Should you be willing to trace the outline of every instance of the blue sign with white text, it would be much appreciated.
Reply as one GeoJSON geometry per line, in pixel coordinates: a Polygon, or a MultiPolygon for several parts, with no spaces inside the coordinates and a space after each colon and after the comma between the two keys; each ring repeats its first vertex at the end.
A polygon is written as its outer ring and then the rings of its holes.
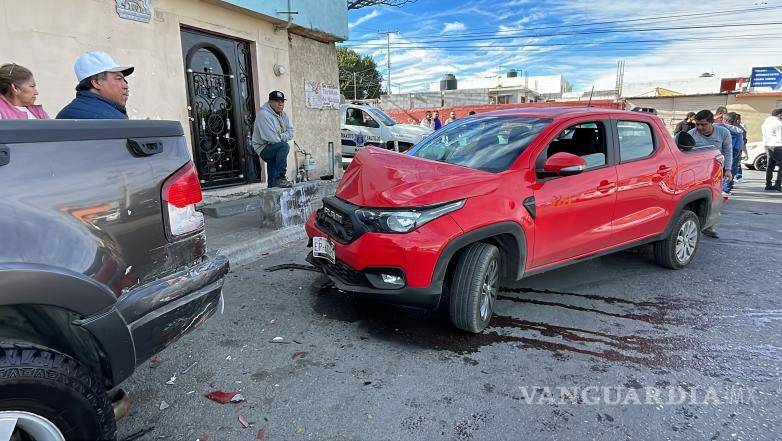
{"type": "Polygon", "coordinates": [[[778,90],[782,89],[782,67],[778,66],[773,66],[771,67],[759,67],[753,68],[750,80],[750,87],[769,87],[774,90],[778,90]]]}

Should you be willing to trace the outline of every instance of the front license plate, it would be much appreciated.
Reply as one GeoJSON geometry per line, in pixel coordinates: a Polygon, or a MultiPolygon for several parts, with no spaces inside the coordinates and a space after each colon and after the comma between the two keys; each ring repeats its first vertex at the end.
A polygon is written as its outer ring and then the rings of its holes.
{"type": "Polygon", "coordinates": [[[322,258],[327,260],[333,264],[335,264],[335,249],[334,245],[328,238],[322,237],[313,237],[313,256],[318,258],[322,258]]]}

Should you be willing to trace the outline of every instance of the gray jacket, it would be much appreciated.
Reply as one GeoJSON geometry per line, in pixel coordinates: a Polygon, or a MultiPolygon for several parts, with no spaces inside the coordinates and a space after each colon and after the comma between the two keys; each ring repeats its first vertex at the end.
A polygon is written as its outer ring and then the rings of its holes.
{"type": "Polygon", "coordinates": [[[267,102],[261,108],[256,117],[254,124],[252,138],[252,143],[254,151],[259,154],[267,144],[290,141],[294,135],[293,127],[284,111],[279,115],[271,108],[267,102]]]}
{"type": "Polygon", "coordinates": [[[707,137],[701,134],[697,128],[691,129],[688,133],[693,136],[696,142],[696,146],[713,146],[720,150],[724,158],[724,164],[723,166],[725,170],[731,170],[733,157],[732,142],[732,138],[729,130],[722,126],[715,124],[712,134],[707,137]]]}

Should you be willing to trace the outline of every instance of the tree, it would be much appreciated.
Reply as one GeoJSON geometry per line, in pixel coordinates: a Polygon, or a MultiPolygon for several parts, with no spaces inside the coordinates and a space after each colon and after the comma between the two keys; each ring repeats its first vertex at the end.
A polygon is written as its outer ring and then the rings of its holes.
{"type": "Polygon", "coordinates": [[[381,95],[382,91],[381,87],[382,79],[375,62],[369,55],[362,56],[352,49],[337,47],[337,53],[340,81],[340,93],[348,99],[356,99],[377,98],[381,95]]]}
{"type": "Polygon", "coordinates": [[[347,0],[347,10],[359,9],[365,7],[380,5],[393,6],[399,7],[404,5],[408,3],[412,3],[417,0],[347,0]]]}

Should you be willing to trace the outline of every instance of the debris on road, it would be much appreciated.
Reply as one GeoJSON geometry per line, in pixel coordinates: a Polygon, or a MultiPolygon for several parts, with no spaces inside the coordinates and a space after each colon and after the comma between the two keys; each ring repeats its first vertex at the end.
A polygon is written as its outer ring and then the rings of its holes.
{"type": "Polygon", "coordinates": [[[265,439],[266,432],[265,428],[261,428],[263,429],[259,429],[256,436],[256,440],[259,441],[264,441],[265,439]]]}
{"type": "Polygon", "coordinates": [[[294,352],[291,358],[293,360],[295,360],[299,358],[303,357],[308,353],[301,351],[297,351],[299,352],[294,352]]]}
{"type": "Polygon", "coordinates": [[[269,267],[264,270],[266,272],[273,272],[286,269],[293,270],[297,269],[302,270],[315,272],[322,273],[321,269],[314,266],[308,265],[298,264],[292,263],[290,264],[285,264],[277,265],[269,267]]]}
{"type": "Polygon", "coordinates": [[[297,425],[294,431],[295,434],[301,434],[303,432],[303,428],[297,425]]]}
{"type": "Polygon", "coordinates": [[[176,374],[173,374],[171,378],[166,383],[166,384],[171,385],[175,385],[176,378],[177,380],[176,374]]]}
{"type": "Polygon", "coordinates": [[[277,343],[288,344],[291,342],[286,342],[284,338],[277,336],[279,337],[275,337],[269,341],[272,343],[277,343]]]}
{"type": "Polygon", "coordinates": [[[232,358],[230,355],[226,357],[227,362],[228,361],[232,360],[232,358]]]}
{"type": "Polygon", "coordinates": [[[269,321],[269,324],[272,325],[276,324],[276,319],[273,319],[269,321]]]}
{"type": "Polygon", "coordinates": [[[194,362],[186,368],[180,373],[185,374],[188,372],[194,367],[198,364],[198,362],[194,362]]]}
{"type": "Polygon", "coordinates": [[[171,406],[165,401],[161,401],[159,408],[160,411],[164,410],[171,406]]]}
{"type": "Polygon", "coordinates": [[[121,441],[134,441],[141,438],[145,435],[155,430],[155,426],[151,426],[146,428],[139,431],[133,433],[129,435],[121,441]]]}
{"type": "Polygon", "coordinates": [[[150,359],[149,364],[150,368],[157,368],[162,362],[163,361],[161,357],[156,355],[150,359]]]}
{"type": "Polygon", "coordinates": [[[216,390],[218,391],[213,391],[205,395],[206,398],[221,404],[234,403],[239,403],[243,401],[246,401],[243,395],[235,391],[226,391],[216,390]]]}
{"type": "Polygon", "coordinates": [[[245,429],[249,427],[249,423],[245,415],[243,414],[239,414],[238,416],[238,420],[242,427],[245,429]]]}

